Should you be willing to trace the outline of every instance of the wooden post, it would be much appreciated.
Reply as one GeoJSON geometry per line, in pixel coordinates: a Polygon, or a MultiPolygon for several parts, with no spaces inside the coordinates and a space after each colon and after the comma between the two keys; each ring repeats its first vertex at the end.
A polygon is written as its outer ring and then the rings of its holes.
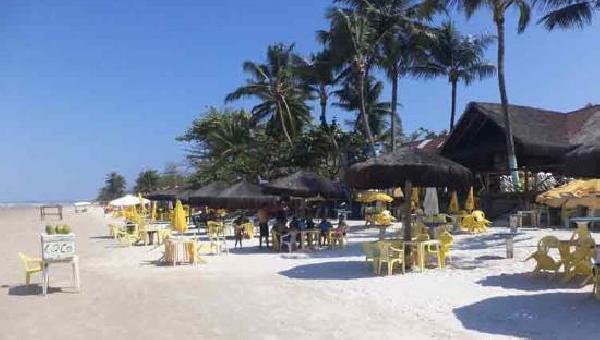
{"type": "MultiPolygon", "coordinates": [[[[409,241],[412,239],[411,230],[411,216],[410,212],[411,202],[412,184],[410,180],[406,180],[404,190],[404,199],[405,197],[403,213],[404,211],[403,228],[404,228],[403,233],[405,241],[409,241]]],[[[405,258],[411,258],[411,248],[406,246],[405,251],[405,258]]]]}

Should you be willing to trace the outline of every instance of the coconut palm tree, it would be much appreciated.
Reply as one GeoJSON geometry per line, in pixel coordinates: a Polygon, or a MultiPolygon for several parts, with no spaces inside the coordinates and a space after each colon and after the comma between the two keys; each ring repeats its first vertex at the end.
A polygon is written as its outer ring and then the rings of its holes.
{"type": "Polygon", "coordinates": [[[309,90],[300,80],[295,70],[301,59],[293,51],[294,45],[275,44],[268,47],[266,64],[259,64],[248,61],[243,64],[244,71],[250,75],[246,85],[239,88],[227,95],[225,101],[229,102],[249,97],[257,99],[261,102],[252,108],[252,123],[255,124],[261,121],[267,120],[270,133],[275,134],[281,130],[289,143],[293,145],[293,138],[301,131],[304,124],[310,121],[310,109],[306,102],[311,99],[309,90]]]}
{"type": "Polygon", "coordinates": [[[488,34],[482,34],[478,36],[467,36],[463,35],[459,32],[451,21],[443,22],[439,29],[429,40],[427,51],[428,56],[426,62],[415,66],[412,71],[418,76],[427,78],[440,77],[447,77],[451,87],[450,132],[454,126],[456,110],[457,92],[457,86],[459,81],[468,86],[476,79],[482,80],[495,74],[495,66],[486,61],[484,57],[485,51],[490,43],[494,42],[495,36],[488,34]]]}
{"type": "Polygon", "coordinates": [[[375,156],[375,141],[370,126],[365,97],[365,80],[375,60],[379,44],[386,31],[377,31],[369,19],[369,9],[360,12],[352,9],[334,7],[329,10],[327,16],[330,20],[330,31],[320,31],[319,36],[321,41],[327,44],[331,52],[331,56],[335,63],[343,66],[342,75],[353,74],[359,95],[359,110],[364,134],[369,144],[371,153],[375,156]]]}
{"type": "Polygon", "coordinates": [[[160,173],[156,170],[151,169],[149,170],[145,170],[140,172],[136,180],[136,184],[134,188],[134,191],[142,193],[147,193],[151,191],[155,190],[159,187],[160,181],[160,173]]]}
{"type": "MultiPolygon", "coordinates": [[[[374,138],[381,136],[387,126],[386,119],[389,115],[391,110],[389,102],[382,102],[379,100],[384,88],[383,82],[376,80],[373,76],[369,76],[365,79],[364,86],[364,91],[365,109],[367,114],[369,125],[369,129],[373,134],[374,138]]],[[[360,90],[357,86],[357,80],[351,79],[345,79],[341,88],[333,92],[335,96],[340,100],[334,105],[350,112],[355,112],[360,110],[361,105],[360,90]]],[[[360,115],[355,120],[350,122],[356,131],[364,130],[364,121],[360,115]]]]}
{"type": "Polygon", "coordinates": [[[568,29],[569,28],[582,28],[587,24],[591,24],[593,12],[600,10],[600,0],[545,0],[544,3],[545,3],[547,12],[538,22],[543,24],[548,30],[552,30],[556,28],[568,29]]]}
{"type": "Polygon", "coordinates": [[[334,86],[338,81],[333,63],[331,59],[329,51],[325,49],[325,50],[311,56],[309,61],[306,61],[297,69],[300,76],[312,92],[317,94],[319,100],[320,110],[320,115],[319,119],[322,127],[326,128],[328,127],[327,116],[327,108],[330,92],[330,87],[334,86]]]}
{"type": "Polygon", "coordinates": [[[427,28],[420,20],[430,19],[430,15],[438,9],[438,3],[433,1],[419,2],[412,0],[336,0],[335,2],[346,4],[355,10],[368,13],[373,26],[383,35],[379,52],[377,63],[385,72],[392,85],[390,121],[390,142],[391,152],[395,150],[397,132],[402,131],[401,120],[398,114],[398,102],[399,80],[408,74],[420,51],[422,50],[419,37],[427,28]]]}
{"type": "Polygon", "coordinates": [[[122,196],[125,194],[126,184],[125,178],[121,175],[115,172],[110,172],[112,173],[107,174],[104,181],[105,185],[100,190],[98,197],[98,201],[109,201],[122,196]]]}
{"type": "Polygon", "coordinates": [[[491,11],[492,17],[496,27],[497,35],[497,63],[498,81],[502,112],[504,116],[508,165],[508,168],[511,173],[514,187],[518,189],[519,183],[518,165],[515,150],[510,117],[508,110],[509,102],[506,90],[505,70],[504,66],[505,60],[505,25],[506,11],[513,8],[517,10],[519,15],[517,30],[520,34],[524,31],[530,20],[531,7],[525,0],[456,0],[457,5],[465,12],[467,18],[471,18],[476,11],[481,8],[486,8],[491,11]]]}

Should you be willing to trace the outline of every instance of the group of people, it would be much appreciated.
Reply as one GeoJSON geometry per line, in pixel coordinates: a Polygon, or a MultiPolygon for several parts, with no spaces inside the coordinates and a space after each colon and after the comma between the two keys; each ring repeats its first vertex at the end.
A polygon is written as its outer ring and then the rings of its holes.
{"type": "MultiPolygon", "coordinates": [[[[309,230],[317,228],[320,230],[320,237],[327,237],[331,231],[342,236],[346,234],[347,224],[343,216],[341,216],[337,228],[333,228],[332,223],[324,217],[320,221],[317,225],[311,216],[300,217],[294,213],[288,223],[287,213],[285,209],[279,209],[275,215],[275,222],[273,226],[277,236],[280,239],[286,235],[304,230],[309,230]]],[[[269,246],[269,232],[268,223],[270,219],[269,212],[265,209],[260,209],[258,212],[259,228],[260,232],[259,243],[259,247],[262,248],[262,242],[265,238],[267,249],[269,246]]]]}

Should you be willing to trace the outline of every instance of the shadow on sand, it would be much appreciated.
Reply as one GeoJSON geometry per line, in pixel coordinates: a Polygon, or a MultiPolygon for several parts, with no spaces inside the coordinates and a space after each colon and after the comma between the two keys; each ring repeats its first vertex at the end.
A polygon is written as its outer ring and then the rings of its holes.
{"type": "Polygon", "coordinates": [[[597,317],[600,310],[598,302],[593,299],[590,293],[548,293],[544,294],[492,297],[467,306],[456,308],[452,311],[466,329],[489,334],[509,336],[532,339],[578,339],[590,337],[595,338],[600,330],[600,324],[597,317]]]}
{"type": "Polygon", "coordinates": [[[293,279],[314,280],[347,280],[373,277],[370,264],[369,266],[363,261],[336,261],[334,262],[325,262],[305,264],[296,266],[291,269],[285,271],[279,272],[279,274],[293,279]]]}
{"type": "MultiPolygon", "coordinates": [[[[8,289],[8,295],[17,296],[27,296],[42,295],[42,286],[39,284],[31,284],[29,285],[23,285],[13,286],[8,289]]],[[[60,287],[48,287],[47,294],[60,293],[72,293],[68,291],[65,291],[60,287]]]]}
{"type": "Polygon", "coordinates": [[[522,273],[504,274],[488,276],[475,283],[488,287],[501,287],[507,289],[513,289],[525,291],[541,291],[549,289],[578,289],[582,287],[577,282],[565,283],[561,282],[561,276],[555,276],[554,274],[546,273],[542,273],[534,276],[528,272],[526,273],[522,273]]]}

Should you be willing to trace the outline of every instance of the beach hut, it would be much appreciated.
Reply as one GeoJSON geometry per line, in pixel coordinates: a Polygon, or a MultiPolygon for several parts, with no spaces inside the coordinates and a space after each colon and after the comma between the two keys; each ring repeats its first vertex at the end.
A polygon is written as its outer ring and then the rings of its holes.
{"type": "Polygon", "coordinates": [[[213,199],[221,194],[228,186],[226,183],[220,182],[215,182],[204,186],[198,189],[190,191],[187,195],[190,203],[198,205],[207,204],[213,199]]]}
{"type": "Polygon", "coordinates": [[[205,197],[206,204],[212,207],[228,209],[258,209],[264,206],[277,206],[280,201],[279,197],[265,193],[262,187],[257,185],[245,182],[241,182],[233,185],[222,190],[219,193],[212,197],[205,197]]]}

